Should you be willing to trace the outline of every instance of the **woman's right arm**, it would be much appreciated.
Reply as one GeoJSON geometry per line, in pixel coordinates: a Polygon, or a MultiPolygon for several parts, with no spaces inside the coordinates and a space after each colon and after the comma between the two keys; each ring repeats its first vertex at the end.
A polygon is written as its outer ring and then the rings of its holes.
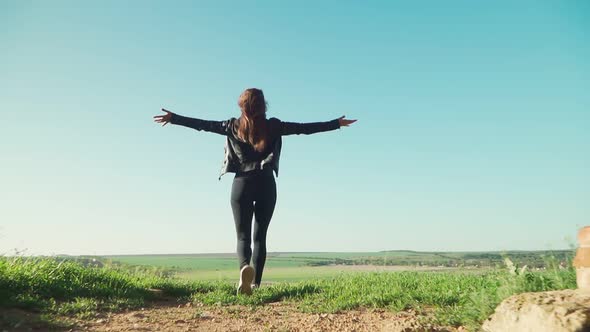
{"type": "Polygon", "coordinates": [[[344,119],[344,116],[330,121],[322,122],[301,123],[289,122],[280,121],[281,134],[282,136],[297,134],[306,134],[306,135],[338,129],[343,126],[347,126],[356,121],[357,120],[350,120],[344,119]]]}
{"type": "Polygon", "coordinates": [[[187,127],[197,130],[202,131],[200,130],[216,133],[222,135],[227,135],[228,129],[229,121],[213,121],[187,117],[176,114],[164,109],[161,110],[167,113],[164,115],[154,116],[155,122],[159,123],[163,123],[163,126],[170,123],[187,127]]]}

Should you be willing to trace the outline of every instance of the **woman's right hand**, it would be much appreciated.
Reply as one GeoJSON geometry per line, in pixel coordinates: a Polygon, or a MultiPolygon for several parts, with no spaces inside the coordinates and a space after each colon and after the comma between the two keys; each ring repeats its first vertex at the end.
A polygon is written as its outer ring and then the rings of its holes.
{"type": "Polygon", "coordinates": [[[354,120],[345,119],[345,116],[341,116],[343,117],[338,118],[339,124],[341,127],[344,126],[348,126],[353,123],[357,121],[356,119],[354,120]]]}
{"type": "Polygon", "coordinates": [[[163,115],[157,115],[153,117],[155,122],[158,123],[162,123],[162,126],[164,126],[168,123],[170,122],[171,118],[173,113],[163,108],[161,110],[167,114],[163,115]]]}

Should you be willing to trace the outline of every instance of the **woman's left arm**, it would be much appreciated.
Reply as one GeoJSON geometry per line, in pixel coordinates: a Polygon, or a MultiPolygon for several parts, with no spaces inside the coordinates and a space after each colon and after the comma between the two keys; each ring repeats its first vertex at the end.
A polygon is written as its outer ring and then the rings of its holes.
{"type": "Polygon", "coordinates": [[[229,121],[217,121],[205,120],[196,118],[192,118],[179,115],[162,108],[162,112],[163,111],[167,113],[164,115],[154,116],[154,121],[158,123],[162,123],[163,126],[169,123],[180,125],[201,131],[201,130],[216,133],[222,135],[227,135],[229,121]]]}

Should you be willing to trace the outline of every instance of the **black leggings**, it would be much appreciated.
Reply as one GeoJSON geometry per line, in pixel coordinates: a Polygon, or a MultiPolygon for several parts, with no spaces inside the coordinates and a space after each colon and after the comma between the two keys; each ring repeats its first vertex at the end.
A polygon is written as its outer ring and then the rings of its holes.
{"type": "Polygon", "coordinates": [[[274,211],[276,200],[276,184],[271,168],[266,168],[263,170],[258,170],[245,173],[238,173],[233,180],[231,194],[231,203],[235,224],[237,236],[237,251],[240,269],[244,266],[249,265],[252,258],[252,265],[255,271],[255,277],[254,281],[256,285],[260,285],[266,258],[266,236],[269,224],[274,211]],[[255,215],[254,232],[253,230],[254,243],[253,250],[251,249],[252,235],[252,218],[255,215]]]}

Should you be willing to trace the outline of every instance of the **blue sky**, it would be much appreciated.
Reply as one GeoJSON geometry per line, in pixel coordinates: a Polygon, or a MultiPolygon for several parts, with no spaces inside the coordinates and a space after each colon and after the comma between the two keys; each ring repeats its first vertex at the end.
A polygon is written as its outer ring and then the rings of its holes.
{"type": "Polygon", "coordinates": [[[585,1],[496,1],[492,2],[442,1],[326,1],[268,2],[119,1],[87,2],[67,1],[1,1],[0,6],[0,98],[2,102],[0,196],[0,254],[23,250],[31,254],[100,254],[234,252],[235,234],[229,202],[232,174],[217,179],[223,156],[224,137],[170,125],[161,127],[151,121],[162,106],[185,116],[222,120],[238,115],[237,98],[246,87],[262,88],[270,104],[269,115],[288,121],[325,121],[344,115],[360,120],[351,127],[317,135],[287,137],[284,141],[276,211],[269,230],[269,251],[488,250],[565,248],[572,244],[578,227],[590,223],[590,4],[585,1]]]}

